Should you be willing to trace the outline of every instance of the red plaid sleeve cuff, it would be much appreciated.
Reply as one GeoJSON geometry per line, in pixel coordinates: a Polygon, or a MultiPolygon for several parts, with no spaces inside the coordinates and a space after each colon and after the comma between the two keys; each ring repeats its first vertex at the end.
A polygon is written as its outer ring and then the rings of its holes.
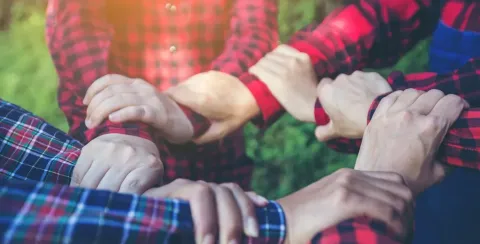
{"type": "Polygon", "coordinates": [[[254,97],[261,112],[261,115],[253,119],[252,122],[257,126],[263,128],[267,127],[275,122],[284,112],[283,108],[277,100],[270,91],[266,85],[253,75],[248,73],[240,77],[240,79],[247,87],[251,93],[254,97]]]}
{"type": "Polygon", "coordinates": [[[343,243],[360,244],[397,244],[404,243],[402,238],[397,235],[392,231],[388,229],[386,225],[382,222],[377,220],[373,220],[367,217],[358,217],[360,218],[351,219],[329,228],[317,234],[311,241],[312,244],[339,244],[343,243]]]}
{"type": "MultiPolygon", "coordinates": [[[[89,142],[94,139],[102,135],[109,134],[119,134],[135,136],[152,141],[154,141],[152,136],[154,132],[151,127],[145,124],[136,122],[128,123],[114,123],[107,120],[100,125],[94,128],[85,130],[86,141],[84,142],[89,142]]],[[[81,126],[84,126],[83,122],[81,126]]]]}
{"type": "Polygon", "coordinates": [[[191,123],[193,127],[194,133],[194,137],[197,137],[201,135],[206,132],[209,127],[210,127],[211,123],[208,119],[200,114],[195,112],[189,108],[179,104],[177,105],[180,107],[191,123]]]}

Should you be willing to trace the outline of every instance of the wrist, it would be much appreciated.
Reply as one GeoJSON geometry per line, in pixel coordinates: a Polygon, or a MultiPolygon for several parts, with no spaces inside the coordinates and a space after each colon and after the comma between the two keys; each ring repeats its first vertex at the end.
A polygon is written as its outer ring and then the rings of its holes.
{"type": "Polygon", "coordinates": [[[279,204],[283,211],[285,218],[285,224],[286,228],[285,233],[286,231],[285,237],[284,244],[290,244],[295,243],[290,240],[294,240],[293,235],[292,227],[293,227],[292,223],[294,222],[293,209],[289,204],[287,199],[285,197],[275,201],[279,204]]]}
{"type": "Polygon", "coordinates": [[[192,124],[186,114],[178,104],[172,99],[164,94],[160,94],[159,96],[166,109],[167,119],[161,130],[159,131],[162,136],[170,142],[176,144],[182,144],[192,140],[194,137],[194,129],[192,124]]]}
{"type": "Polygon", "coordinates": [[[95,140],[100,140],[107,141],[115,143],[115,142],[120,143],[124,143],[138,147],[141,147],[145,149],[149,152],[155,155],[158,155],[158,149],[155,143],[151,140],[147,139],[137,136],[122,134],[112,133],[108,133],[110,134],[104,134],[99,136],[90,142],[92,142],[95,140]]]}

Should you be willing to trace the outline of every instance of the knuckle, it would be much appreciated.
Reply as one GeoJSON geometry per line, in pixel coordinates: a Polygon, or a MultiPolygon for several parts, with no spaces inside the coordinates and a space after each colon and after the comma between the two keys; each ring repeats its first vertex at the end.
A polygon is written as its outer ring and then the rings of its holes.
{"type": "Polygon", "coordinates": [[[241,189],[238,184],[231,182],[227,183],[224,183],[221,185],[231,189],[241,189]]]}
{"type": "Polygon", "coordinates": [[[360,71],[361,70],[357,70],[353,72],[352,75],[353,76],[360,76],[364,75],[364,72],[360,71]]]}
{"type": "Polygon", "coordinates": [[[404,178],[402,177],[403,176],[397,173],[392,173],[394,172],[390,173],[390,176],[392,180],[393,181],[397,183],[402,183],[403,185],[404,181],[404,178]]]}
{"type": "Polygon", "coordinates": [[[213,195],[213,191],[211,187],[204,183],[200,183],[196,182],[192,187],[194,189],[192,189],[195,195],[194,197],[198,197],[209,196],[213,195]]]}
{"type": "Polygon", "coordinates": [[[343,74],[339,74],[336,78],[335,81],[346,80],[348,80],[348,75],[341,73],[343,74]]]}
{"type": "Polygon", "coordinates": [[[138,189],[142,187],[143,185],[142,181],[136,177],[135,178],[128,180],[126,183],[128,189],[138,189]]]}
{"type": "Polygon", "coordinates": [[[161,161],[155,156],[151,154],[147,156],[145,163],[146,166],[150,168],[158,168],[162,167],[161,161]]]}
{"type": "Polygon", "coordinates": [[[449,94],[445,96],[448,100],[449,98],[449,103],[457,105],[460,104],[464,105],[463,104],[463,100],[460,96],[452,94],[449,94]]]}
{"type": "Polygon", "coordinates": [[[436,89],[431,89],[433,90],[428,91],[428,93],[433,93],[435,95],[441,96],[445,96],[444,92],[440,90],[436,89]]]}
{"type": "Polygon", "coordinates": [[[171,183],[174,184],[179,185],[183,185],[188,184],[193,182],[187,179],[179,178],[178,178],[176,179],[171,183]]]}
{"type": "Polygon", "coordinates": [[[335,190],[333,199],[334,205],[346,205],[350,203],[348,202],[350,193],[349,189],[345,186],[342,186],[335,190]]]}
{"type": "Polygon", "coordinates": [[[408,203],[412,203],[414,200],[414,195],[413,191],[408,187],[406,186],[404,187],[405,189],[405,199],[408,203]]]}
{"type": "Polygon", "coordinates": [[[399,113],[400,115],[401,120],[404,122],[410,122],[413,118],[413,114],[412,112],[408,110],[404,110],[399,113]]]}

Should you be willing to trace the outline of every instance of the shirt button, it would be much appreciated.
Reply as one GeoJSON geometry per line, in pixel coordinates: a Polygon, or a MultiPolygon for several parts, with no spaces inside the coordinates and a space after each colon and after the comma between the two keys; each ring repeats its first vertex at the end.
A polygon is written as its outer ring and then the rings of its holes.
{"type": "Polygon", "coordinates": [[[171,12],[175,12],[177,9],[178,8],[174,5],[170,3],[167,3],[165,6],[166,9],[171,12]]]}
{"type": "Polygon", "coordinates": [[[177,47],[175,45],[171,45],[173,46],[170,46],[169,50],[172,54],[173,53],[177,51],[177,47]]]}

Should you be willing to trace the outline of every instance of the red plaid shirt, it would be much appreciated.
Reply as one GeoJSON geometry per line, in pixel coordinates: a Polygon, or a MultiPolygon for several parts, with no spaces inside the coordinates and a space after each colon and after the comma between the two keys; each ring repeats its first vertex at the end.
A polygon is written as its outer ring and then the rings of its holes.
{"type": "MultiPolygon", "coordinates": [[[[356,19],[351,25],[357,25],[361,22],[358,16],[364,16],[364,25],[355,29],[357,44],[349,44],[352,42],[339,39],[332,41],[334,47],[346,47],[342,50],[331,50],[336,57],[345,56],[339,62],[341,71],[347,73],[366,67],[381,67],[394,63],[402,53],[404,53],[417,42],[433,32],[439,19],[447,25],[459,30],[480,32],[480,3],[472,1],[448,0],[443,7],[439,1],[411,1],[404,1],[400,4],[392,1],[391,6],[383,5],[392,15],[377,15],[375,21],[377,27],[368,23],[372,17],[366,10],[360,11],[360,6],[350,6],[332,16],[324,25],[332,26],[347,15],[349,19],[356,19]],[[389,24],[391,20],[395,20],[395,26],[389,24]]],[[[392,73],[387,79],[394,90],[412,88],[422,90],[439,89],[448,94],[455,94],[459,95],[468,101],[472,107],[479,105],[478,94],[480,90],[480,57],[469,60],[462,68],[451,73],[445,74],[439,74],[428,72],[405,75],[399,72],[392,73]]],[[[450,165],[480,169],[480,137],[478,120],[480,116],[480,109],[473,108],[464,112],[449,131],[436,158],[450,165]]],[[[358,152],[362,140],[350,140],[342,138],[328,142],[329,146],[337,150],[345,152],[358,152]]],[[[334,67],[320,59],[321,52],[311,50],[307,52],[317,60],[317,70],[332,70],[327,75],[334,76],[334,67]]],[[[328,123],[328,118],[317,100],[315,112],[318,125],[328,123]]],[[[385,96],[380,96],[372,105],[368,118],[370,120],[380,100],[385,96]]],[[[352,32],[350,28],[342,28],[347,31],[333,33],[343,38],[345,32],[352,32]]],[[[301,46],[304,51],[313,48],[304,42],[301,46]]],[[[379,6],[370,9],[382,10],[379,6]]],[[[348,25],[350,23],[346,21],[342,24],[348,25]]]]}
{"type": "MultiPolygon", "coordinates": [[[[126,123],[122,124],[106,121],[95,129],[86,129],[84,122],[87,108],[81,103],[87,89],[93,81],[107,74],[113,73],[145,79],[157,87],[161,91],[182,81],[195,74],[213,69],[234,75],[242,74],[267,52],[274,48],[278,41],[277,24],[277,8],[275,0],[239,0],[165,1],[151,0],[129,1],[89,0],[50,0],[47,12],[47,38],[50,51],[60,79],[58,101],[70,124],[70,134],[83,142],[88,142],[100,135],[110,133],[128,134],[142,137],[156,142],[166,171],[166,182],[178,178],[200,179],[216,182],[234,181],[247,189],[250,183],[252,168],[251,164],[234,165],[239,157],[244,154],[244,142],[242,130],[238,131],[221,142],[200,146],[190,144],[179,146],[171,145],[156,136],[150,127],[141,123],[126,123]]],[[[197,136],[209,127],[209,120],[183,107],[184,111],[192,122],[197,136]]]]}
{"type": "MultiPolygon", "coordinates": [[[[480,32],[480,5],[479,1],[463,0],[445,0],[443,6],[440,0],[404,0],[400,1],[379,0],[375,1],[355,1],[335,10],[320,24],[313,24],[294,35],[289,45],[309,55],[314,65],[318,77],[334,77],[341,73],[348,73],[365,68],[380,68],[392,65],[419,41],[431,35],[435,29],[439,20],[456,29],[480,32]]],[[[468,101],[473,108],[479,105],[480,78],[480,58],[471,60],[460,69],[452,73],[441,75],[429,72],[406,75],[396,72],[391,74],[388,80],[394,89],[414,88],[422,90],[439,89],[445,92],[460,95],[468,101]]],[[[438,159],[451,165],[480,169],[480,109],[474,108],[463,113],[448,134],[442,145],[438,159]]],[[[283,113],[283,109],[263,83],[251,75],[243,75],[256,99],[262,112],[261,122],[265,125],[271,123],[283,113]]],[[[358,152],[362,140],[337,139],[327,142],[329,146],[339,151],[353,153],[358,152]]],[[[317,100],[315,111],[317,124],[327,124],[328,117],[317,100]]],[[[380,97],[379,97],[369,113],[369,119],[372,116],[380,97]]]]}

